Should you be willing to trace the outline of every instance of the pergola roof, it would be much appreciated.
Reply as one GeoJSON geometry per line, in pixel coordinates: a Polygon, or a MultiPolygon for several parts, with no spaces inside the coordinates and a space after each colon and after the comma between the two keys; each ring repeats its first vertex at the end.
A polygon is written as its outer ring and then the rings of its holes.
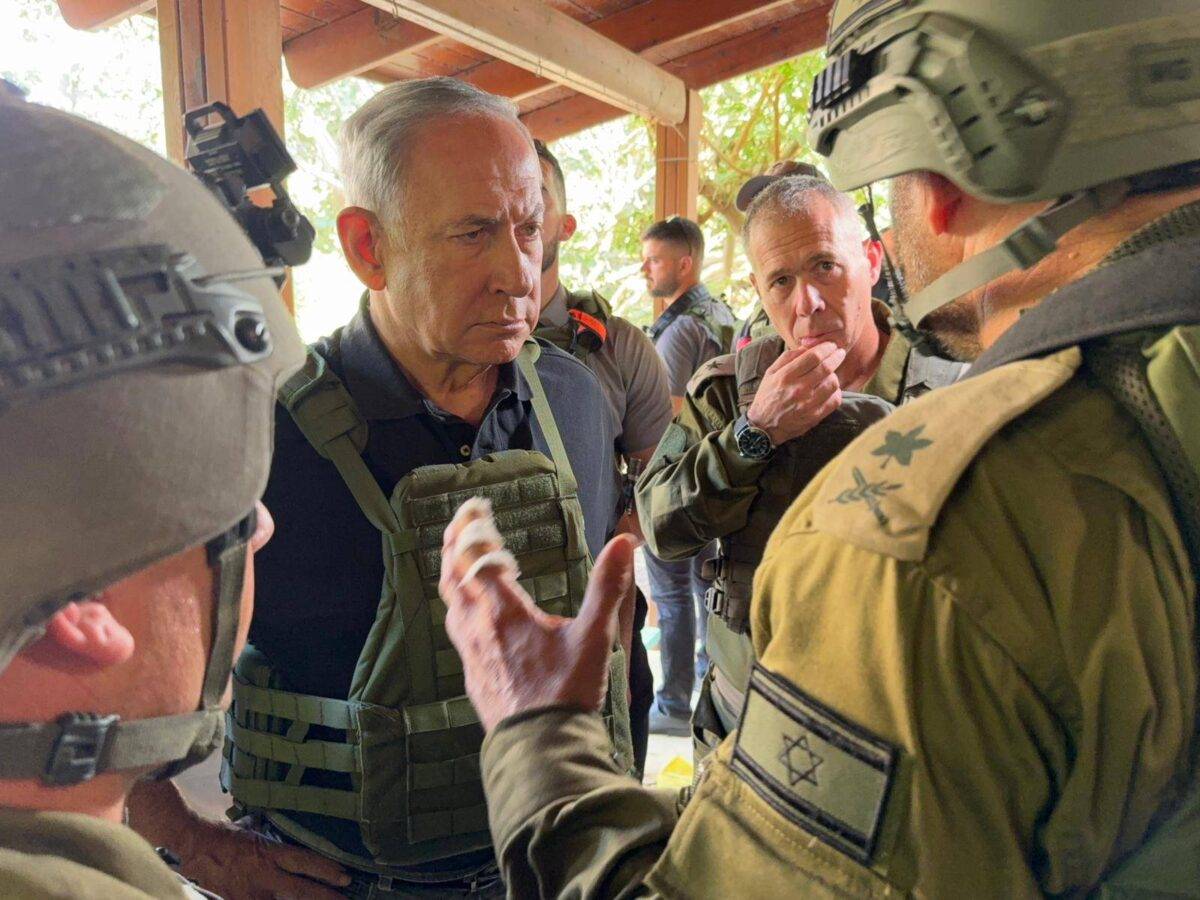
{"type": "MultiPolygon", "coordinates": [[[[282,0],[280,9],[284,56],[291,78],[302,87],[316,87],[352,73],[383,82],[432,75],[452,75],[516,100],[535,135],[551,140],[626,114],[623,110],[383,10],[389,0],[376,0],[378,7],[358,0],[282,0]]],[[[822,44],[830,4],[824,0],[548,0],[547,4],[682,80],[688,88],[698,89],[783,60],[822,44]]]]}

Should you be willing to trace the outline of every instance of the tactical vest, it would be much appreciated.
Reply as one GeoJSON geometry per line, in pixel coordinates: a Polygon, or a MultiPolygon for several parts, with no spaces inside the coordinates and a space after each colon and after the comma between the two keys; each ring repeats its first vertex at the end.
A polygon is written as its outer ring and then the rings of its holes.
{"type": "MultiPolygon", "coordinates": [[[[553,459],[537,451],[507,450],[464,464],[431,465],[413,470],[386,496],[362,459],[368,427],[349,394],[322,357],[311,350],[305,368],[285,384],[279,397],[314,448],[334,464],[363,512],[381,534],[386,574],[375,619],[359,657],[347,700],[291,693],[266,657],[249,646],[236,666],[222,781],[240,810],[262,812],[276,828],[302,843],[357,869],[400,877],[427,863],[491,846],[479,761],[483,731],[464,687],[463,665],[445,630],[446,609],[438,594],[443,532],[461,503],[472,495],[489,498],[506,545],[519,562],[522,586],[542,609],[555,615],[574,616],[581,604],[591,566],[576,481],[534,364],[539,347],[530,341],[516,361],[531,390],[533,410],[553,459]],[[343,825],[314,830],[312,814],[343,821],[343,825]],[[356,841],[333,843],[327,831],[353,835],[356,841]]],[[[611,659],[609,691],[603,711],[614,748],[613,758],[623,770],[632,766],[625,656],[618,644],[611,659]]]]}
{"type": "Polygon", "coordinates": [[[737,329],[737,320],[724,300],[712,297],[703,285],[696,285],[669,306],[646,331],[655,344],[667,327],[681,315],[688,315],[698,320],[720,348],[722,354],[732,351],[737,329]]]}
{"type": "Polygon", "coordinates": [[[593,290],[583,293],[568,291],[566,297],[568,320],[562,325],[539,324],[533,335],[544,340],[584,361],[588,355],[599,350],[607,339],[607,324],[611,314],[611,307],[605,298],[593,290]]]}

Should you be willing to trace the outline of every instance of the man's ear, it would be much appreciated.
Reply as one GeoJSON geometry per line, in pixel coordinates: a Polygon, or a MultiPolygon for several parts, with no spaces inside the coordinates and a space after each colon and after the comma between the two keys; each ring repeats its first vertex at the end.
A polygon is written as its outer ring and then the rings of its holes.
{"type": "Polygon", "coordinates": [[[923,192],[925,196],[925,210],[931,230],[936,236],[945,234],[953,228],[954,220],[964,199],[964,194],[957,186],[943,176],[929,172],[922,179],[923,192]]]}
{"type": "Polygon", "coordinates": [[[884,253],[882,243],[868,238],[864,242],[864,251],[869,264],[870,271],[871,285],[873,286],[878,282],[882,269],[882,262],[884,253]]]}
{"type": "Polygon", "coordinates": [[[571,238],[576,231],[578,226],[576,218],[569,213],[562,216],[560,227],[560,240],[567,240],[571,238]]]}
{"type": "Polygon", "coordinates": [[[102,668],[118,665],[129,660],[134,651],[134,639],[130,631],[115,618],[107,605],[95,598],[71,603],[56,613],[48,622],[42,642],[64,656],[102,668]]]}
{"type": "Polygon", "coordinates": [[[686,276],[694,271],[694,258],[690,255],[684,255],[679,257],[677,263],[678,273],[681,277],[686,276]]]}
{"type": "Polygon", "coordinates": [[[753,271],[751,271],[749,277],[750,282],[760,301],[763,299],[762,292],[759,287],[756,277],[753,271]]]}
{"type": "Polygon", "coordinates": [[[384,229],[375,214],[361,207],[348,207],[339,213],[337,219],[337,231],[344,255],[351,269],[363,284],[370,290],[381,291],[386,287],[386,273],[384,263],[384,229]]]}

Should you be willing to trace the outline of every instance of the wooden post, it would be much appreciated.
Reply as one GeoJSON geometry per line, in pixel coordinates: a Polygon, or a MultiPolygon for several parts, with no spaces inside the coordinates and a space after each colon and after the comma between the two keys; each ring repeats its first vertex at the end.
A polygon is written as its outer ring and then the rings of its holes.
{"type": "MultiPolygon", "coordinates": [[[[699,147],[703,116],[701,96],[698,91],[690,90],[688,94],[686,118],[682,123],[674,126],[661,124],[656,125],[656,155],[655,220],[659,221],[676,215],[696,220],[699,189],[699,147]]],[[[663,311],[665,301],[661,298],[655,298],[655,318],[663,311]]]]}
{"type": "MultiPolygon", "coordinates": [[[[163,94],[168,156],[182,165],[187,141],[182,119],[187,110],[214,101],[224,101],[238,116],[260,106],[282,136],[284,132],[284,106],[282,86],[282,37],[279,0],[157,0],[163,82],[163,94]]],[[[289,309],[295,311],[290,277],[281,293],[289,309]]]]}

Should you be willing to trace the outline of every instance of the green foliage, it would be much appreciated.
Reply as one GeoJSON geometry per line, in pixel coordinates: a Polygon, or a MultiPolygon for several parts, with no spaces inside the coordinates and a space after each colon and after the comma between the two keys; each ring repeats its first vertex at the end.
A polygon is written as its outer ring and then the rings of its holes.
{"type": "MultiPolygon", "coordinates": [[[[702,92],[705,113],[701,147],[699,217],[707,242],[705,281],[717,293],[724,293],[739,314],[748,314],[755,301],[738,235],[742,217],[732,202],[743,181],[781,159],[792,158],[819,163],[804,142],[807,103],[812,80],[824,61],[819,51],[715,85],[702,92]]],[[[0,74],[30,90],[30,99],[76,112],[163,152],[165,146],[156,21],[140,15],[97,33],[75,32],[64,23],[54,0],[20,0],[11,27],[0,32],[0,74]]],[[[642,324],[650,322],[652,306],[640,274],[640,235],[653,219],[655,161],[653,127],[643,119],[626,117],[557,141],[554,148],[566,172],[569,208],[580,221],[579,232],[562,249],[563,279],[574,287],[592,286],[609,297],[618,313],[642,324]]],[[[316,90],[301,90],[285,78],[285,137],[300,170],[287,183],[294,200],[313,222],[318,234],[312,260],[294,273],[298,323],[310,340],[348,320],[362,289],[342,261],[334,223],[344,201],[338,171],[337,134],[343,120],[378,90],[378,85],[353,77],[316,90]]]]}

